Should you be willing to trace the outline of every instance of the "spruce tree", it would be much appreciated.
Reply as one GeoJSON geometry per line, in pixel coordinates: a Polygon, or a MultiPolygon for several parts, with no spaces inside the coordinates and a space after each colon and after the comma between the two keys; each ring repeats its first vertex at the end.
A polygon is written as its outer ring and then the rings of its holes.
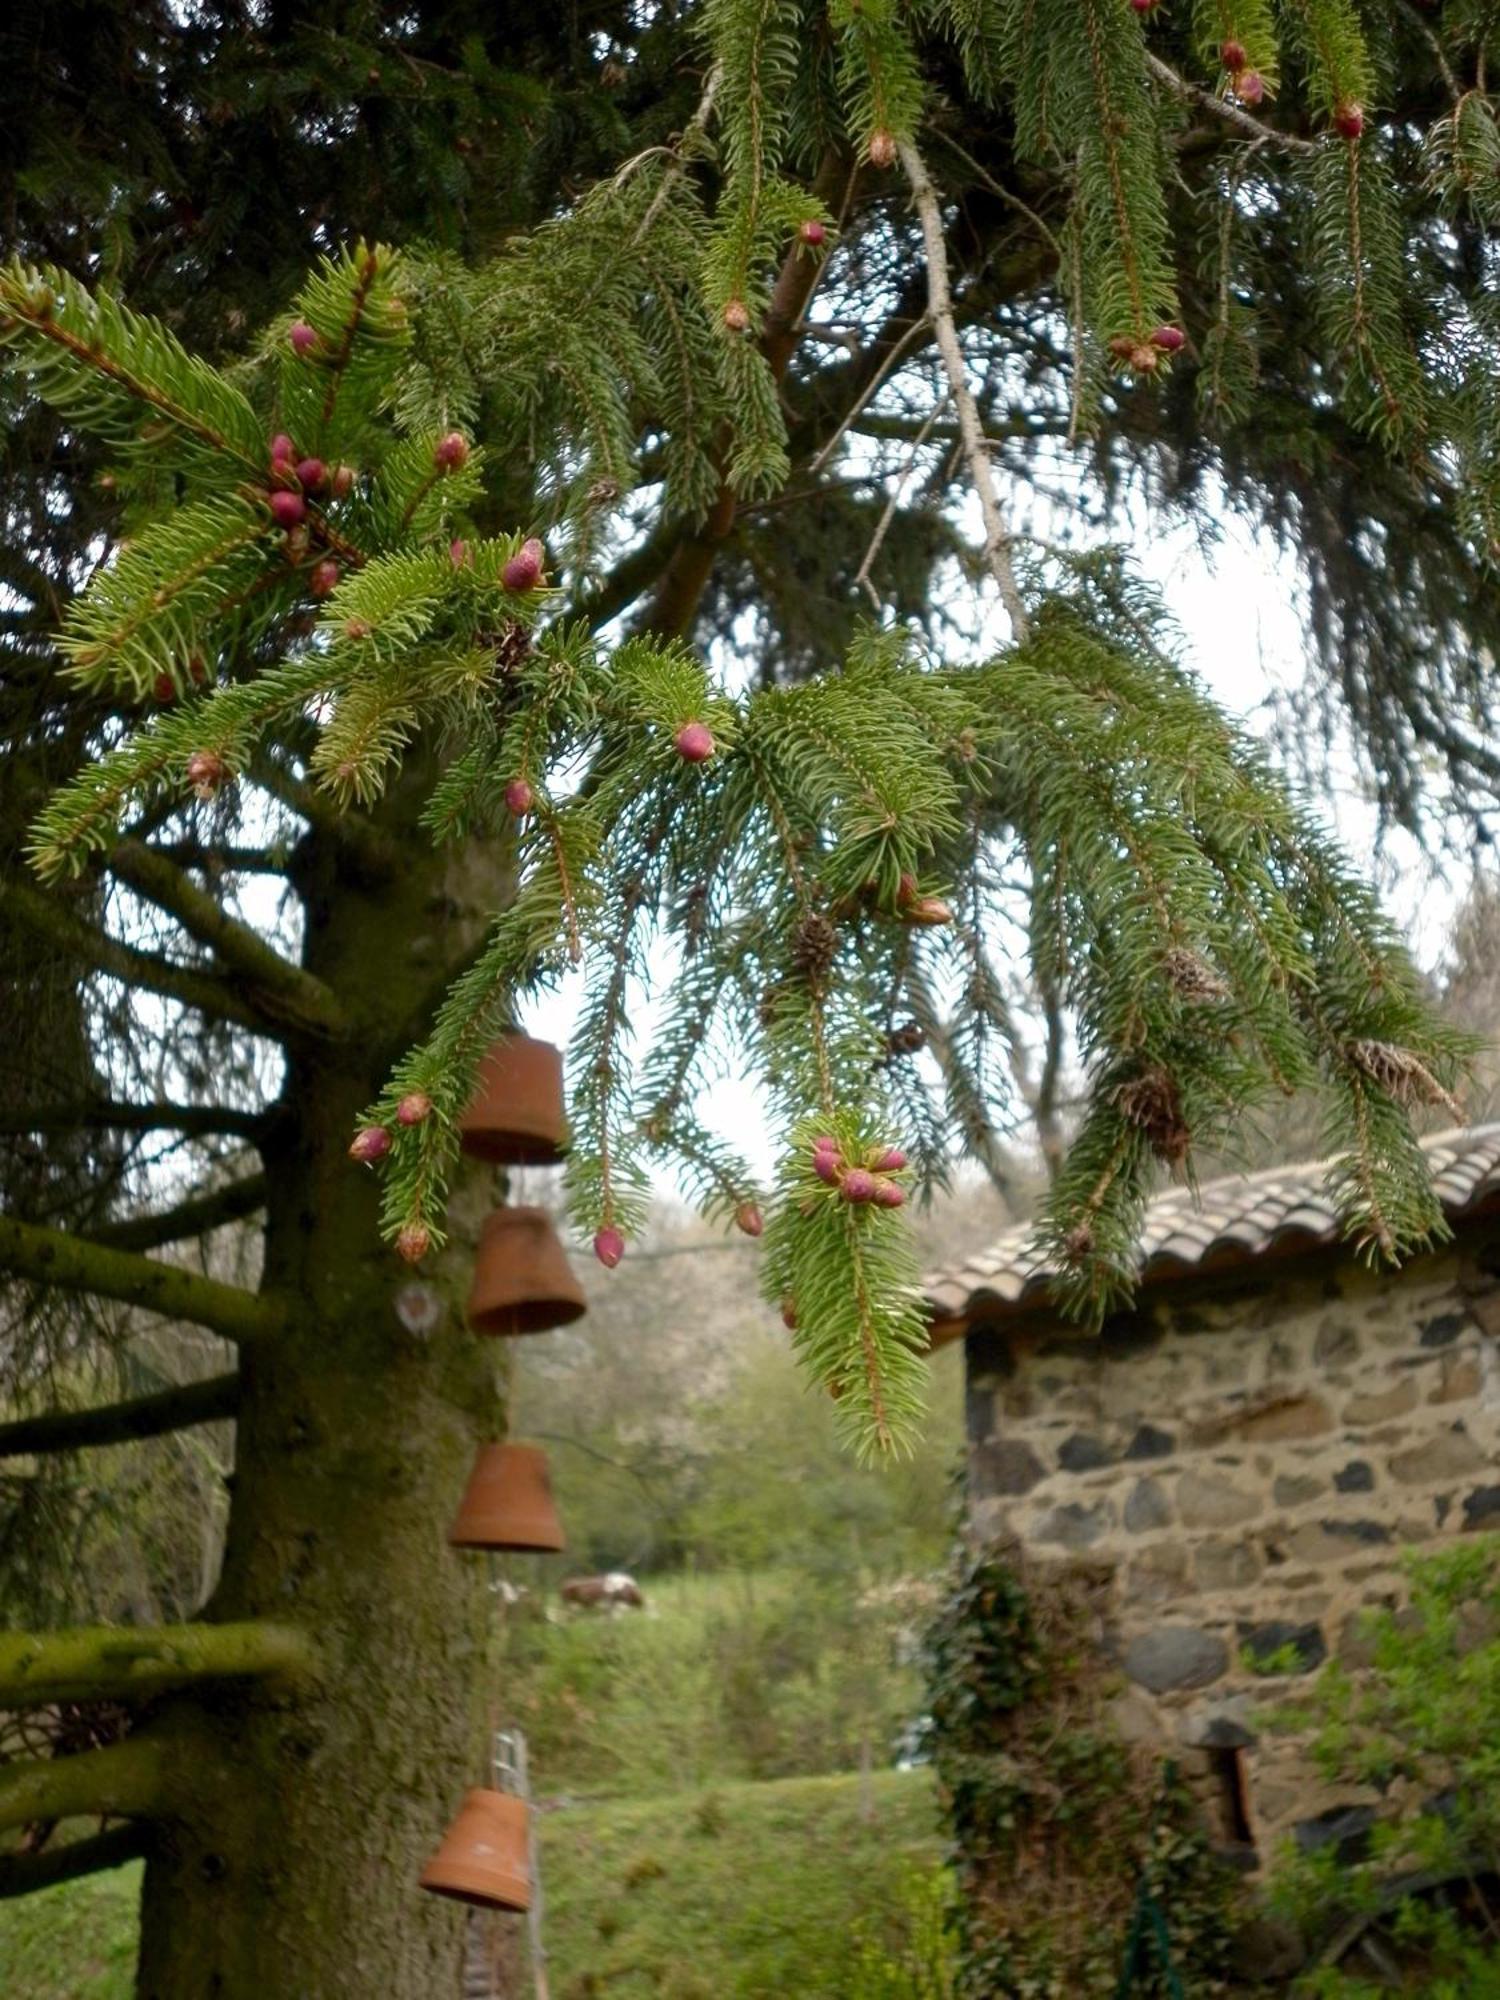
{"type": "MultiPolygon", "coordinates": [[[[1388,810],[1413,814],[1421,755],[1440,751],[1460,789],[1487,782],[1484,571],[1494,556],[1487,12],[1322,0],[1144,7],[1131,0],[717,0],[646,25],[604,9],[567,51],[588,92],[569,99],[554,51],[517,32],[499,248],[413,227],[327,251],[233,355],[53,261],[19,260],[0,279],[0,329],[23,404],[101,460],[122,528],[63,617],[43,708],[84,762],[39,808],[0,907],[5,926],[169,1011],[263,1052],[246,1098],[80,1106],[105,1130],[140,1121],[243,1135],[264,1157],[265,1271],[255,1293],[143,1253],[192,1231],[170,1214],[135,1247],[13,1215],[0,1222],[0,1267],[15,1279],[183,1318],[235,1344],[234,1377],[160,1404],[160,1425],[239,1412],[228,1555],[206,1620],[122,1653],[107,1632],[20,1640],[0,1666],[0,1699],[150,1698],[135,1729],[107,1748],[0,1772],[6,1825],[98,1810],[123,1823],[14,1885],[139,1847],[148,1853],[142,1992],[428,1992],[458,1949],[448,1913],[418,1907],[413,1872],[473,1754],[483,1609],[473,1581],[428,1559],[470,1447],[500,1420],[494,1363],[455,1319],[420,1337],[400,1317],[404,1257],[443,1286],[456,1122],[484,1050],[537,986],[576,966],[587,992],[571,1064],[570,1213],[607,1266],[629,1251],[653,1165],[671,1165],[708,1210],[765,1237],[765,1285],[857,1450],[898,1450],[920,1404],[923,1336],[905,1207],[964,1139],[1004,1119],[1014,1031],[994,962],[999,869],[1026,882],[1032,976],[1069,1010],[1088,1068],[1089,1098],[1039,1229],[1085,1324],[1125,1295],[1142,1202],[1270,1093],[1322,1088],[1352,1233],[1386,1259],[1442,1233],[1411,1115],[1452,1099],[1466,1044],[1431,1017],[1401,944],[1308,810],[1174,659],[1170,625],[1125,556],[1042,502],[1059,438],[1090,452],[1106,498],[1149,469],[1159,503],[1207,504],[1208,480],[1298,543],[1313,589],[1317,640],[1384,776],[1388,810]],[[768,1190],[699,1115],[724,1049],[764,1086],[782,1145],[768,1190]],[[284,873],[305,915],[299,948],[247,920],[235,883],[284,873]],[[929,1088],[904,1024],[938,1027],[958,994],[942,1094],[929,1088]],[[100,913],[106,883],[163,920],[160,949],[100,913]],[[664,985],[650,1048],[630,1028],[654,978],[664,985]]],[[[79,1443],[141,1419],[95,1412],[51,1439],[79,1443]]],[[[67,1120],[32,1102],[12,1122],[36,1132],[67,1120]]]]}

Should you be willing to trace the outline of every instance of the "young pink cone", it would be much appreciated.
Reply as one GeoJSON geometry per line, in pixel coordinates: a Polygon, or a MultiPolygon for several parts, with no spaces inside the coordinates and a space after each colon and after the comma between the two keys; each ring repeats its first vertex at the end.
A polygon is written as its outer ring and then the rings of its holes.
{"type": "Polygon", "coordinates": [[[301,494],[290,490],[277,490],[269,495],[270,510],[279,525],[289,529],[301,523],[306,513],[306,504],[301,494]]]}
{"type": "Polygon", "coordinates": [[[838,1153],[814,1150],[812,1161],[813,1169],[818,1178],[826,1184],[833,1185],[838,1181],[840,1174],[840,1161],[838,1153]]]}
{"type": "Polygon", "coordinates": [[[900,1148],[889,1147],[882,1152],[875,1162],[875,1170],[879,1172],[891,1173],[900,1171],[907,1166],[907,1157],[900,1148]]]}
{"type": "Polygon", "coordinates": [[[434,465],[444,472],[462,467],[467,461],[471,448],[468,440],[461,432],[453,431],[441,438],[433,450],[434,465]]]}
{"type": "Polygon", "coordinates": [[[1258,106],[1263,100],[1265,92],[1264,80],[1258,71],[1245,70],[1234,76],[1233,87],[1236,95],[1242,103],[1251,106],[1258,106]]]}
{"type": "Polygon", "coordinates": [[[287,433],[277,433],[270,439],[270,455],[273,465],[280,463],[289,463],[295,458],[295,449],[293,441],[287,433]]]}
{"type": "Polygon", "coordinates": [[[1362,106],[1356,101],[1345,101],[1336,108],[1333,121],[1336,130],[1344,138],[1352,141],[1362,137],[1365,120],[1362,106]]]}
{"type": "Polygon", "coordinates": [[[502,583],[506,589],[515,592],[524,592],[535,588],[541,579],[544,563],[543,545],[538,538],[528,538],[517,552],[505,564],[502,571],[502,583]]]}
{"type": "Polygon", "coordinates": [[[738,299],[731,299],[723,308],[723,323],[726,329],[735,333],[744,333],[749,330],[751,323],[750,313],[744,302],[738,299]]]}
{"type": "Polygon", "coordinates": [[[762,1235],[764,1227],[763,1217],[758,1207],[752,1203],[743,1203],[736,1209],[735,1221],[738,1228],[749,1237],[757,1238],[762,1235]]]}
{"type": "Polygon", "coordinates": [[[404,1127],[411,1127],[420,1124],[431,1114],[433,1107],[432,1101],[426,1093],[418,1091],[403,1095],[397,1106],[397,1121],[404,1127]]]}
{"type": "Polygon", "coordinates": [[[876,1185],[873,1198],[876,1205],[892,1208],[901,1207],[906,1202],[906,1192],[901,1186],[891,1180],[879,1180],[876,1185]]]}
{"type": "Polygon", "coordinates": [[[844,1176],[841,1188],[843,1200],[856,1204],[869,1203],[877,1198],[879,1184],[873,1174],[862,1168],[849,1169],[844,1176]]]}
{"type": "Polygon", "coordinates": [[[188,779],[197,797],[203,801],[213,798],[228,774],[226,764],[216,753],[204,750],[192,753],[188,760],[186,770],[188,779]]]}
{"type": "Polygon", "coordinates": [[[626,1246],[625,1240],[620,1231],[612,1226],[606,1226],[598,1231],[593,1240],[594,1255],[606,1269],[613,1269],[619,1264],[625,1252],[626,1246]]]}
{"type": "Polygon", "coordinates": [[[337,587],[340,579],[339,565],[331,559],[325,559],[316,564],[310,573],[309,586],[312,595],[320,599],[330,596],[337,587]]]}
{"type": "Polygon", "coordinates": [[[1170,324],[1165,324],[1156,328],[1150,336],[1152,345],[1163,352],[1172,353],[1179,352],[1184,345],[1186,337],[1182,329],[1170,324]]]}
{"type": "Polygon", "coordinates": [[[868,142],[867,153],[870,163],[880,169],[886,169],[894,165],[897,157],[897,144],[893,134],[885,128],[879,128],[872,133],[868,142]]]}
{"type": "Polygon", "coordinates": [[[450,544],[449,552],[450,560],[455,568],[466,567],[470,561],[470,552],[468,543],[463,538],[455,538],[450,544]]]}
{"type": "Polygon", "coordinates": [[[675,735],[674,744],[679,755],[686,761],[692,763],[701,763],[711,758],[715,750],[715,741],[709,729],[702,722],[693,721],[682,726],[675,735]]]}
{"type": "Polygon", "coordinates": [[[310,456],[298,461],[295,470],[297,479],[305,493],[319,493],[327,483],[327,469],[324,461],[314,456],[310,456]]]}
{"type": "Polygon", "coordinates": [[[819,247],[826,241],[826,225],[815,219],[808,219],[799,226],[799,236],[802,243],[811,247],[819,247]]]}
{"type": "Polygon", "coordinates": [[[289,333],[290,343],[295,353],[300,357],[304,357],[318,345],[318,336],[315,329],[305,321],[297,321],[292,326],[289,333]]]}
{"type": "Polygon", "coordinates": [[[371,1126],[358,1131],[348,1147],[348,1157],[362,1163],[373,1163],[385,1157],[391,1149],[392,1139],[389,1130],[382,1126],[371,1126]]]}
{"type": "Polygon", "coordinates": [[[533,787],[523,777],[510,780],[505,789],[504,798],[507,809],[517,817],[522,817],[531,811],[534,803],[533,787]]]}
{"type": "Polygon", "coordinates": [[[420,1262],[428,1252],[431,1246],[430,1232],[420,1222],[404,1225],[397,1237],[396,1246],[399,1255],[406,1261],[413,1264],[420,1262]]]}
{"type": "Polygon", "coordinates": [[[339,499],[346,498],[353,488],[356,477],[355,469],[349,465],[340,463],[331,474],[330,485],[333,496],[339,499]]]}

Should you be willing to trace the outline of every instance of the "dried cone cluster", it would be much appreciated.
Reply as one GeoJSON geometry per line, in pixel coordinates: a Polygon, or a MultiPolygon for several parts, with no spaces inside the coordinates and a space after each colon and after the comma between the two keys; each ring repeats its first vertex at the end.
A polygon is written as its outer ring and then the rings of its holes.
{"type": "Polygon", "coordinates": [[[1121,1084],[1115,1092],[1115,1102],[1122,1116],[1142,1131],[1157,1158],[1174,1167],[1181,1165],[1187,1157],[1191,1144],[1191,1135],[1183,1115],[1176,1082],[1164,1067],[1154,1066],[1121,1084]]]}
{"type": "Polygon", "coordinates": [[[850,1160],[834,1136],[821,1136],[814,1141],[812,1156],[813,1171],[822,1182],[837,1189],[841,1199],[853,1205],[870,1204],[890,1208],[903,1206],[907,1192],[895,1177],[907,1169],[906,1156],[900,1149],[888,1146],[868,1148],[860,1158],[850,1160]]]}

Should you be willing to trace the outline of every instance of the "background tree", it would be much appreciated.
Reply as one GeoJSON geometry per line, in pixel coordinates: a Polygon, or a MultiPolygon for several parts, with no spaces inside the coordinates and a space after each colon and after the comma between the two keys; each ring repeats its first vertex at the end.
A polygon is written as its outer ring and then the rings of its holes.
{"type": "Polygon", "coordinates": [[[855,1435],[896,1434],[917,1393],[909,1258],[881,1156],[895,1138],[924,1167],[1004,1121],[1017,1060],[992,880],[1009,872],[1026,891],[1035,992],[1076,1021],[1092,1095],[1046,1220],[1087,1312],[1117,1289],[1156,1161],[1180,1165],[1256,1095],[1320,1075],[1349,1153],[1350,1214],[1384,1253],[1436,1227],[1406,1113],[1447,1090],[1459,1044],[1435,1027],[1363,888],[1170,660],[1153,605],[1053,500],[1067,438],[1089,439],[1098,498],[1212,512],[1224,494],[1294,542],[1312,588],[1324,682],[1352,708],[1392,813],[1414,817],[1422,755],[1438,751],[1462,797],[1492,778],[1483,659],[1493,450],[1486,15],[1300,0],[1163,17],[1110,0],[902,9],[720,0],[698,12],[471,18],[463,8],[300,18],[125,9],[62,48],[84,176],[34,144],[11,205],[26,253],[0,303],[19,372],[10,495],[28,570],[11,609],[14,838],[85,752],[99,761],[55,799],[3,896],[8,968],[31,995],[40,964],[85,969],[82,1014],[40,1013],[69,1094],[43,1098],[28,1063],[14,1089],[27,1218],[0,1224],[0,1259],[17,1280],[199,1324],[239,1352],[233,1381],[49,1432],[48,1445],[238,1410],[228,1553],[204,1623],[120,1661],[97,1636],[18,1648],[5,1696],[165,1695],[122,1742],[0,1779],[11,1822],[103,1809],[131,1822],[64,1866],[148,1844],[142,1991],[428,1991],[457,1951],[452,1916],[399,1892],[473,1758],[481,1617],[474,1584],[430,1553],[472,1444],[500,1420],[494,1370],[453,1314],[423,1338],[394,1309],[404,1273],[378,1245],[372,1185],[342,1159],[356,1116],[421,1093],[435,1108],[392,1146],[384,1220],[411,1252],[440,1239],[453,1117],[480,1049],[526,985],[577,950],[594,977],[575,1073],[577,1212],[613,1257],[651,1152],[675,1156],[713,1202],[749,1211],[748,1177],[693,1120],[694,1064],[731,1034],[771,1079],[793,1134],[770,1221],[769,1279],[855,1435]],[[170,1213],[134,1214],[161,1178],[109,1165],[140,1130],[250,1144],[266,1174],[196,1152],[170,1213]],[[678,1007],[635,1090],[620,1033],[653,928],[679,953],[678,1007]],[[151,1255],[266,1201],[260,1290],[151,1255]],[[139,304],[165,307],[190,344],[87,294],[106,248],[139,304]],[[1004,607],[1005,644],[976,643],[971,592],[987,582],[1004,607]],[[479,945],[520,818],[520,893],[479,945]],[[939,1031],[948,1091],[923,1089],[912,1042],[939,1031]],[[335,238],[341,246],[292,299],[292,269],[335,238]],[[956,500],[972,489],[983,532],[975,550],[956,500]]]}

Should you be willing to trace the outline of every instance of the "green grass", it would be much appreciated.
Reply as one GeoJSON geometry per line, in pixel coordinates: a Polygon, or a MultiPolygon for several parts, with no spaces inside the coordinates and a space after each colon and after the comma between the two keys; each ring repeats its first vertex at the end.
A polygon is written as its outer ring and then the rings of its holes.
{"type": "Polygon", "coordinates": [[[140,1864],[131,1864],[110,1872],[0,1904],[0,1994],[26,2000],[130,2000],[134,1984],[140,1864]]]}
{"type": "MultiPolygon", "coordinates": [[[[860,1779],[847,1775],[740,1784],[646,1801],[583,1805],[547,1812],[540,1823],[553,2000],[637,2000],[732,2000],[732,1996],[839,1996],[858,1937],[898,1953],[907,1939],[912,1874],[931,1875],[941,1852],[929,1773],[885,1771],[869,1779],[870,1818],[862,1817],[860,1779]]],[[[139,1868],[132,1867],[0,1905],[0,1994],[26,2000],[130,2000],[139,1868]]]]}

